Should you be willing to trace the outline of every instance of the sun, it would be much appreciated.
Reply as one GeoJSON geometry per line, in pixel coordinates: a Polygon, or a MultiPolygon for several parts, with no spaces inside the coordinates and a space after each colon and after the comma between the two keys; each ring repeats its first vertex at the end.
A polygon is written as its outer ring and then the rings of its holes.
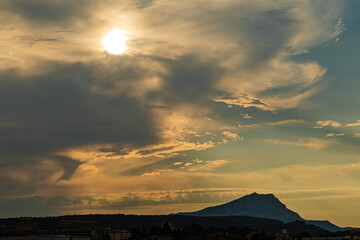
{"type": "Polygon", "coordinates": [[[123,31],[117,29],[111,31],[103,38],[102,43],[105,50],[111,54],[120,55],[118,54],[123,54],[128,48],[126,44],[126,43],[128,39],[123,31]]]}

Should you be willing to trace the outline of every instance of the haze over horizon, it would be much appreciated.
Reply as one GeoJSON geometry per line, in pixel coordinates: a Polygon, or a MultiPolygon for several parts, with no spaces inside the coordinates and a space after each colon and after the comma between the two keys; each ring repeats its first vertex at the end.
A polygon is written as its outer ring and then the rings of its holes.
{"type": "Polygon", "coordinates": [[[360,83],[359,79],[360,45],[360,1],[310,0],[210,0],[181,1],[170,0],[1,0],[0,5],[0,217],[103,213],[163,214],[192,211],[230,201],[253,192],[273,194],[291,209],[306,219],[328,220],[340,226],[360,226],[360,83]]]}

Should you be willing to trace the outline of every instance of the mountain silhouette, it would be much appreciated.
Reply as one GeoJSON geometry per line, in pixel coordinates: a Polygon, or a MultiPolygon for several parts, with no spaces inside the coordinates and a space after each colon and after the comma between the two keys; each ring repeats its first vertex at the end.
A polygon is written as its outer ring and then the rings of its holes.
{"type": "Polygon", "coordinates": [[[177,215],[183,215],[203,217],[208,216],[247,216],[265,218],[274,219],[279,220],[285,223],[288,223],[296,221],[302,221],[308,224],[314,225],[326,230],[333,232],[346,230],[350,228],[342,228],[337,226],[327,221],[304,220],[299,214],[289,209],[272,194],[263,194],[253,193],[233,201],[220,205],[206,208],[198,211],[192,212],[182,212],[177,215]]]}

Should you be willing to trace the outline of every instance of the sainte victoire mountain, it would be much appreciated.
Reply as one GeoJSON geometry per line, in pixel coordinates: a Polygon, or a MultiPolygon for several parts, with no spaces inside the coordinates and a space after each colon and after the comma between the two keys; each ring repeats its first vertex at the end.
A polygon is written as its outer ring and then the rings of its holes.
{"type": "Polygon", "coordinates": [[[209,207],[198,211],[192,212],[187,212],[177,213],[180,215],[186,215],[203,217],[204,216],[248,216],[266,218],[274,219],[279,220],[285,223],[296,221],[303,221],[310,224],[320,227],[323,229],[334,232],[337,231],[347,230],[349,228],[342,228],[337,226],[333,224],[328,221],[306,220],[302,218],[299,214],[289,209],[272,194],[261,194],[253,193],[228,203],[212,207],[209,207]]]}

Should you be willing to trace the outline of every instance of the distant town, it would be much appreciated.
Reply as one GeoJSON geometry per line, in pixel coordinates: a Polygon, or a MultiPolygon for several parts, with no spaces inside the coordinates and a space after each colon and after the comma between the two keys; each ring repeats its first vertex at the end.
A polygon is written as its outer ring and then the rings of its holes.
{"type": "Polygon", "coordinates": [[[279,229],[279,226],[266,226],[273,223],[264,219],[259,228],[249,227],[253,218],[239,217],[240,224],[235,225],[231,218],[238,218],[234,217],[211,218],[207,217],[175,216],[146,216],[124,215],[82,215],[78,216],[71,216],[38,218],[26,217],[6,219],[0,219],[0,240],[115,240],[130,239],[167,240],[187,239],[190,240],[234,239],[245,240],[352,240],[360,240],[360,231],[356,229],[334,232],[312,228],[308,226],[303,222],[295,222],[288,225],[289,229],[279,229]],[[178,222],[177,224],[167,220],[172,219],[178,222]],[[211,222],[217,225],[210,226],[211,222]],[[179,220],[184,223],[179,225],[179,220]],[[99,219],[95,222],[93,219],[99,219]]]}

